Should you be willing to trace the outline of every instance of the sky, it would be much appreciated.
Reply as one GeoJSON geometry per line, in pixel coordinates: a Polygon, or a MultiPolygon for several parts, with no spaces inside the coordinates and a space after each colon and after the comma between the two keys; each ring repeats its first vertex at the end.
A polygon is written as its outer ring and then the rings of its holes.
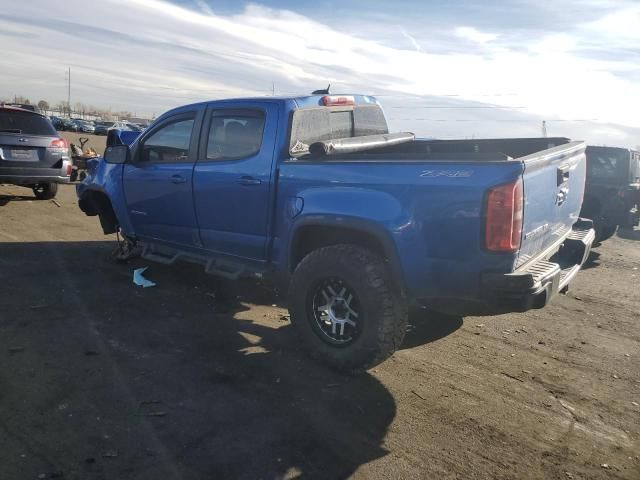
{"type": "Polygon", "coordinates": [[[133,112],[140,116],[156,116],[175,106],[198,101],[231,97],[306,94],[330,84],[334,93],[363,93],[377,95],[384,108],[392,131],[411,131],[422,137],[449,138],[540,136],[545,119],[549,136],[565,136],[594,144],[632,147],[640,145],[640,0],[447,0],[344,1],[268,0],[249,2],[222,0],[66,0],[62,2],[0,0],[0,99],[23,95],[34,101],[45,99],[54,104],[66,98],[65,68],[71,66],[71,101],[133,112]]]}

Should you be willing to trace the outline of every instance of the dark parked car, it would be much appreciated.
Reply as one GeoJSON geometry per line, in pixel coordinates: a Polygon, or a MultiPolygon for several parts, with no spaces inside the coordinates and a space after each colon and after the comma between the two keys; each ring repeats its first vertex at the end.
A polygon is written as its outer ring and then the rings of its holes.
{"type": "Polygon", "coordinates": [[[640,152],[623,148],[590,146],[586,149],[587,159],[587,174],[585,195],[581,212],[581,217],[593,219],[598,241],[603,241],[614,235],[618,227],[632,228],[640,222],[640,152]]]}
{"type": "Polygon", "coordinates": [[[69,147],[66,141],[58,135],[50,120],[46,116],[27,110],[5,106],[0,108],[0,183],[13,184],[31,188],[38,199],[51,199],[56,195],[58,183],[68,183],[72,167],[72,163],[69,153],[69,147]]]}
{"type": "Polygon", "coordinates": [[[95,135],[107,135],[109,129],[113,128],[115,124],[115,122],[105,121],[101,121],[103,122],[97,122],[95,126],[95,135]]]}
{"type": "Polygon", "coordinates": [[[37,113],[41,113],[40,112],[37,106],[29,104],[23,104],[15,103],[13,104],[4,104],[4,106],[11,107],[19,108],[37,113]]]}
{"type": "Polygon", "coordinates": [[[72,125],[71,130],[75,132],[90,133],[95,133],[95,128],[92,122],[82,120],[74,120],[72,125]]]}
{"type": "Polygon", "coordinates": [[[51,116],[50,119],[52,124],[56,130],[64,130],[64,121],[60,118],[55,116],[51,116]]]}
{"type": "Polygon", "coordinates": [[[63,118],[62,121],[62,130],[67,131],[72,131],[73,126],[74,124],[73,120],[72,120],[68,118],[63,118]]]}

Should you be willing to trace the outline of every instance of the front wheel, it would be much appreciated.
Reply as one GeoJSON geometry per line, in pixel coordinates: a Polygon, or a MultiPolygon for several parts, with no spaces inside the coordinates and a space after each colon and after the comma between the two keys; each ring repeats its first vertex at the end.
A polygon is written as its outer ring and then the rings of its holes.
{"type": "Polygon", "coordinates": [[[327,365],[342,371],[355,372],[366,370],[380,363],[392,355],[399,347],[405,335],[408,322],[407,306],[404,297],[393,281],[387,264],[381,257],[366,249],[353,245],[335,245],[316,250],[307,255],[297,267],[291,280],[289,296],[290,300],[291,320],[311,354],[327,365]]]}
{"type": "Polygon", "coordinates": [[[58,183],[49,183],[45,184],[35,185],[32,189],[37,200],[47,200],[52,199],[56,196],[58,188],[58,183]]]}

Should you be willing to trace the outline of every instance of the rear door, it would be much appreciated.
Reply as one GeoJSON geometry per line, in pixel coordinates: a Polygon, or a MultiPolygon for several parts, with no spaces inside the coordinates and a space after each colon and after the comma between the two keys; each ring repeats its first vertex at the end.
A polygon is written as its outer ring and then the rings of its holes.
{"type": "Polygon", "coordinates": [[[0,108],[0,169],[11,168],[61,168],[61,160],[65,150],[57,147],[49,149],[53,140],[57,139],[58,135],[54,127],[48,119],[36,113],[8,108],[0,108]]]}
{"type": "Polygon", "coordinates": [[[123,182],[127,206],[136,235],[145,238],[159,240],[179,245],[199,246],[198,231],[193,202],[193,170],[196,158],[198,132],[203,110],[196,107],[193,111],[188,111],[166,118],[145,134],[136,145],[132,154],[132,161],[124,166],[123,182]]]}
{"type": "Polygon", "coordinates": [[[524,218],[521,248],[517,264],[521,265],[557,242],[570,230],[579,217],[583,199],[586,171],[585,145],[581,142],[572,142],[521,158],[524,163],[524,218]]]}
{"type": "Polygon", "coordinates": [[[203,127],[198,159],[194,173],[194,200],[200,231],[200,237],[204,247],[220,253],[259,260],[264,260],[268,233],[274,152],[278,118],[278,105],[265,102],[255,103],[243,102],[237,105],[210,104],[203,127]]]}

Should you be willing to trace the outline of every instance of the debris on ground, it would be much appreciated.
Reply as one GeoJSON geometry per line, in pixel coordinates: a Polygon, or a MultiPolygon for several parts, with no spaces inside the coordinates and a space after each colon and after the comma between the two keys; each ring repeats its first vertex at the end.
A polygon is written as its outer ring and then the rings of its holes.
{"type": "Polygon", "coordinates": [[[22,352],[26,349],[22,346],[15,346],[13,347],[9,347],[9,349],[8,349],[11,354],[22,352]]]}
{"type": "Polygon", "coordinates": [[[106,450],[102,455],[103,458],[114,458],[118,456],[118,452],[115,450],[106,450]]]}
{"type": "Polygon", "coordinates": [[[55,199],[51,199],[51,202],[55,204],[57,207],[61,207],[61,204],[57,201],[55,199]]]}
{"type": "Polygon", "coordinates": [[[133,275],[133,280],[134,284],[147,288],[152,287],[157,285],[153,282],[144,277],[143,274],[149,267],[143,267],[134,270],[133,275]]]}

